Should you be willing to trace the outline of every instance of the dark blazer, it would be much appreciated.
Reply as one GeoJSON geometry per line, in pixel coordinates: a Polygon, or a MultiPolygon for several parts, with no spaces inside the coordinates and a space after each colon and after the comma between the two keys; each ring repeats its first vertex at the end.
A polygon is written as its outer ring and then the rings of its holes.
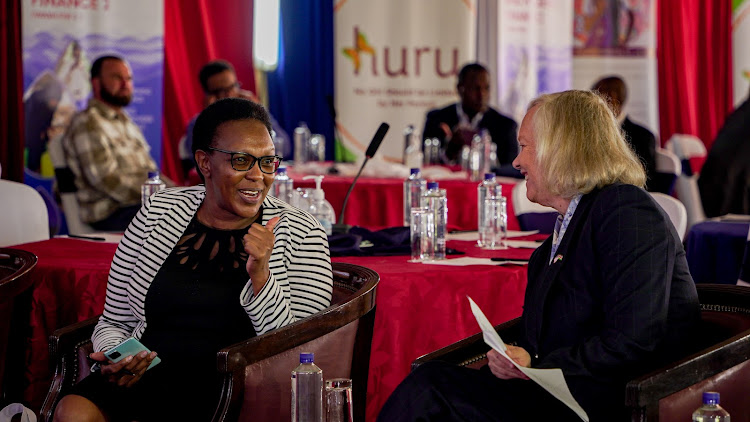
{"type": "Polygon", "coordinates": [[[684,250],[677,234],[668,217],[646,191],[631,185],[614,184],[583,196],[555,255],[563,257],[549,265],[552,237],[548,238],[533,254],[530,261],[522,322],[523,336],[519,344],[531,354],[533,368],[561,368],[572,393],[593,420],[616,420],[612,416],[624,410],[624,389],[626,381],[685,351],[681,346],[700,317],[697,293],[687,265],[684,250]]]}
{"type": "MultiPolygon", "coordinates": [[[[492,108],[488,108],[479,124],[479,128],[487,129],[492,137],[493,142],[497,144],[497,151],[499,165],[509,164],[513,161],[518,153],[517,131],[518,127],[514,120],[501,114],[492,108]]],[[[446,157],[450,160],[455,160],[458,156],[463,145],[457,142],[446,142],[446,135],[439,125],[445,122],[454,132],[459,120],[455,103],[444,108],[432,110],[427,113],[422,139],[433,138],[439,138],[446,157]]]]}
{"type": "Polygon", "coordinates": [[[707,217],[715,217],[730,213],[743,214],[750,214],[750,98],[742,104],[727,118],[712,145],[701,171],[698,181],[698,185],[704,210],[707,217]]]}
{"type": "Polygon", "coordinates": [[[621,126],[626,138],[631,147],[644,164],[646,169],[647,181],[647,189],[651,190],[649,184],[654,180],[654,176],[656,172],[656,139],[652,132],[646,128],[635,123],[626,117],[621,126]]]}

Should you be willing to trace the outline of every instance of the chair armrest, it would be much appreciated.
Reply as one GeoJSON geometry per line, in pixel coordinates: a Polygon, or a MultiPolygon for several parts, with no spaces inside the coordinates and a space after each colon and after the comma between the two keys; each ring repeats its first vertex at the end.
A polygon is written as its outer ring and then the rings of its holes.
{"type": "Polygon", "coordinates": [[[626,405],[631,408],[645,408],[654,404],[658,404],[659,400],[713,376],[727,369],[746,361],[750,356],[750,330],[746,331],[715,345],[628,382],[626,389],[626,405]]]}
{"type": "MultiPolygon", "coordinates": [[[[484,343],[482,333],[477,334],[425,355],[418,358],[412,362],[412,370],[416,369],[420,365],[429,361],[436,360],[452,363],[462,366],[469,366],[481,361],[486,358],[486,354],[490,347],[484,343]]],[[[517,318],[498,325],[494,327],[495,329],[505,342],[511,343],[518,340],[520,333],[520,318],[517,318]]]]}
{"type": "MultiPolygon", "coordinates": [[[[360,402],[364,403],[366,395],[367,371],[375,313],[376,287],[380,277],[370,270],[362,268],[359,272],[372,273],[370,278],[359,280],[349,279],[362,286],[346,302],[336,304],[318,313],[280,328],[222,349],[217,354],[217,371],[223,375],[222,397],[213,418],[214,421],[222,421],[237,420],[242,405],[244,385],[244,375],[248,366],[258,364],[268,359],[279,359],[280,355],[289,353],[295,349],[325,337],[335,336],[340,333],[330,334],[336,331],[342,329],[354,336],[355,350],[351,357],[351,371],[349,375],[354,381],[355,395],[361,394],[360,402]]],[[[361,416],[357,420],[364,420],[364,407],[361,407],[361,416]]],[[[294,369],[290,364],[288,371],[294,369]]],[[[354,411],[360,413],[359,408],[354,411]]]]}
{"type": "Polygon", "coordinates": [[[41,420],[51,421],[55,407],[66,391],[76,380],[78,369],[78,346],[90,340],[94,329],[99,319],[99,315],[57,330],[49,337],[50,363],[55,366],[51,385],[40,411],[41,420]]]}

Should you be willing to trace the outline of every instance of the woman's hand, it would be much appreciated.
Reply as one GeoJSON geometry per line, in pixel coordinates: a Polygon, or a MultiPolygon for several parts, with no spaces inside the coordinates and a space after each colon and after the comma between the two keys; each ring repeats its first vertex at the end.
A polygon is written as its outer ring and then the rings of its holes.
{"type": "MultiPolygon", "coordinates": [[[[143,375],[155,357],[156,359],[157,353],[153,351],[150,353],[143,351],[133,356],[129,356],[116,363],[105,364],[101,366],[101,374],[111,382],[115,383],[120,386],[130,387],[136,383],[143,375]]],[[[99,362],[109,362],[103,352],[94,352],[89,355],[90,358],[99,362]]]]}
{"type": "Polygon", "coordinates": [[[273,249],[275,238],[273,230],[280,218],[276,216],[267,222],[265,227],[259,224],[252,224],[247,233],[243,238],[244,249],[248,255],[248,259],[246,265],[246,269],[253,285],[254,293],[257,294],[265,284],[270,275],[269,264],[270,257],[273,249]]]}
{"type": "MultiPolygon", "coordinates": [[[[514,378],[525,379],[530,379],[517,368],[507,359],[498,352],[493,349],[486,353],[489,361],[488,365],[492,373],[497,377],[501,379],[510,379],[514,378]]],[[[530,367],[531,359],[529,353],[521,347],[508,345],[506,353],[511,359],[521,366],[526,367],[530,367]]]]}

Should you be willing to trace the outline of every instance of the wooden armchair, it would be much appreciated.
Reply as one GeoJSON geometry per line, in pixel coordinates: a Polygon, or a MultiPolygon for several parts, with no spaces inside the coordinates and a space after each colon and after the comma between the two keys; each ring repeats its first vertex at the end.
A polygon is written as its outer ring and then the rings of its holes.
{"type": "MultiPolygon", "coordinates": [[[[279,329],[220,350],[217,354],[217,371],[224,376],[221,398],[212,421],[265,421],[290,420],[291,394],[290,373],[298,365],[300,352],[315,352],[315,363],[321,367],[325,378],[352,378],[356,421],[364,421],[370,349],[374,324],[376,291],[379,277],[377,273],[367,268],[351,264],[333,263],[334,284],[332,305],[319,313],[279,329]]],[[[88,374],[87,356],[92,350],[91,338],[98,316],[58,330],[50,338],[50,351],[56,366],[53,381],[41,411],[42,420],[51,421],[56,406],[60,399],[72,385],[88,374]]]]}
{"type": "MultiPolygon", "coordinates": [[[[732,415],[733,421],[750,421],[750,402],[745,398],[750,388],[750,297],[750,288],[730,285],[697,284],[702,317],[700,328],[693,334],[698,352],[687,355],[675,350],[675,362],[632,380],[627,384],[625,404],[631,411],[631,421],[665,421],[690,420],[692,411],[700,406],[702,391],[720,391],[721,403],[732,415]]],[[[489,349],[480,333],[473,336],[418,358],[412,364],[412,369],[428,361],[439,360],[474,368],[486,365],[486,353],[489,349]]],[[[494,327],[506,343],[512,342],[519,338],[520,330],[519,318],[494,327]]]]}
{"type": "Polygon", "coordinates": [[[33,281],[28,275],[37,263],[37,258],[33,253],[21,250],[8,248],[0,248],[0,404],[0,409],[8,402],[20,401],[21,393],[19,387],[23,378],[23,368],[17,365],[6,368],[6,362],[23,362],[23,339],[26,334],[23,327],[28,327],[28,307],[30,303],[29,288],[33,281]],[[23,300],[17,300],[23,296],[23,300]]]}

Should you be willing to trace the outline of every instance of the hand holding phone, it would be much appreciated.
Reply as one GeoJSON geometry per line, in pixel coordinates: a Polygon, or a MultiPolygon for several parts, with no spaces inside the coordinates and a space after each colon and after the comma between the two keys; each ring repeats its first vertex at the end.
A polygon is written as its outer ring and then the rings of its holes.
{"type": "Polygon", "coordinates": [[[157,357],[155,352],[151,352],[137,340],[131,337],[106,352],[96,352],[89,355],[89,359],[94,362],[91,368],[91,372],[100,372],[105,376],[109,377],[110,382],[115,382],[119,385],[127,386],[131,386],[144,374],[146,370],[160,363],[161,359],[157,357]]]}
{"type": "MultiPolygon", "coordinates": [[[[139,341],[133,337],[130,337],[121,343],[108,351],[104,352],[104,355],[113,362],[116,363],[130,356],[134,356],[144,351],[148,354],[152,352],[139,341]]],[[[157,355],[151,362],[147,369],[150,369],[162,361],[157,355]]]]}

